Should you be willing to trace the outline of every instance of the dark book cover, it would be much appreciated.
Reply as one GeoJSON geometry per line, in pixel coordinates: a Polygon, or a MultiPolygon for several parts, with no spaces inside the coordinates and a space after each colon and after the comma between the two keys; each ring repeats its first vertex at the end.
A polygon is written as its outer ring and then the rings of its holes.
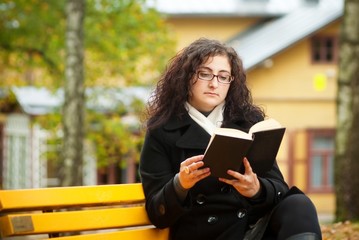
{"type": "Polygon", "coordinates": [[[274,163],[286,128],[280,128],[278,129],[266,130],[253,133],[253,140],[219,135],[215,135],[206,152],[203,160],[205,164],[204,167],[209,167],[211,171],[212,176],[231,179],[234,178],[226,173],[229,169],[243,173],[244,173],[243,158],[246,157],[249,161],[254,172],[261,175],[270,170],[274,163]]]}
{"type": "Polygon", "coordinates": [[[276,159],[277,154],[279,150],[283,136],[284,136],[285,128],[277,129],[257,132],[254,133],[254,140],[250,147],[246,156],[249,161],[254,172],[258,175],[262,175],[271,169],[276,159]]]}
{"type": "Polygon", "coordinates": [[[205,164],[204,167],[209,167],[211,171],[211,175],[213,176],[225,178],[234,178],[226,173],[228,169],[239,171],[241,166],[243,163],[243,159],[249,148],[252,142],[252,140],[238,138],[219,135],[216,135],[210,145],[206,152],[203,160],[205,164]]]}

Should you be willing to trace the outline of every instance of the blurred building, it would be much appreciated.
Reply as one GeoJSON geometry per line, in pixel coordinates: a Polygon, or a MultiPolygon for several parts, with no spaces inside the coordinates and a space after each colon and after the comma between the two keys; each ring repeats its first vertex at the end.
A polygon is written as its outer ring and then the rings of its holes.
{"type": "Polygon", "coordinates": [[[152,4],[163,13],[175,34],[178,43],[177,48],[181,49],[196,39],[202,37],[213,38],[226,42],[235,48],[243,60],[244,66],[247,72],[247,79],[256,103],[265,109],[267,115],[280,121],[287,129],[278,157],[278,161],[285,178],[290,185],[296,185],[308,194],[314,202],[319,212],[324,213],[334,213],[335,204],[333,166],[334,140],[336,121],[336,89],[338,50],[338,42],[340,22],[343,11],[343,4],[341,0],[291,0],[287,1],[271,0],[200,0],[196,1],[186,0],[152,0],[152,4]]]}
{"type": "MultiPolygon", "coordinates": [[[[46,88],[24,87],[14,87],[8,90],[0,89],[0,188],[10,189],[33,188],[59,186],[59,180],[57,175],[58,167],[57,168],[58,157],[53,161],[48,157],[51,155],[58,155],[61,147],[55,143],[49,143],[49,139],[54,138],[49,132],[43,129],[34,121],[38,117],[55,112],[61,112],[63,100],[63,91],[60,89],[54,92],[46,88]]],[[[138,100],[145,102],[148,98],[150,93],[150,89],[142,87],[128,87],[120,89],[109,88],[89,88],[86,90],[87,102],[87,108],[103,114],[113,113],[120,105],[128,110],[127,114],[121,117],[122,124],[126,125],[130,131],[139,126],[139,119],[131,114],[131,103],[138,100]]],[[[84,185],[90,185],[114,183],[129,182],[135,182],[137,177],[136,173],[137,163],[136,159],[126,159],[126,168],[121,168],[121,159],[100,168],[98,166],[94,147],[89,142],[85,142],[84,151],[84,162],[83,181],[84,185]]],[[[62,132],[60,131],[55,134],[62,136],[62,132]]]]}

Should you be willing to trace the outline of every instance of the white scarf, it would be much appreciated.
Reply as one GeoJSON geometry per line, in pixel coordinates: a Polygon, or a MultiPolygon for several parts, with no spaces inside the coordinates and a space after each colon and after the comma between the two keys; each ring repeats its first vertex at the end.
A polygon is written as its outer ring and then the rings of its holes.
{"type": "Polygon", "coordinates": [[[187,102],[186,101],[185,106],[191,118],[197,123],[206,131],[211,135],[212,135],[215,129],[216,128],[221,126],[223,121],[223,114],[225,102],[224,100],[222,103],[216,106],[213,110],[207,117],[205,116],[187,102]]]}

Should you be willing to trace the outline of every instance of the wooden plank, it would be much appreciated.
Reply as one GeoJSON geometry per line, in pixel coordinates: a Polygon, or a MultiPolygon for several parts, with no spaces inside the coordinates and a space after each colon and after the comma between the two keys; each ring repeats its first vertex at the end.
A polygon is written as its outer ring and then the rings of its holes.
{"type": "Polygon", "coordinates": [[[1,234],[3,237],[10,236],[18,236],[32,234],[54,233],[106,229],[125,227],[130,227],[147,225],[151,225],[146,213],[144,206],[139,206],[137,207],[131,207],[90,210],[86,210],[63,212],[43,213],[25,214],[9,215],[0,217],[0,222],[1,234]]]}
{"type": "Polygon", "coordinates": [[[30,189],[14,190],[0,190],[0,211],[22,210],[51,209],[61,208],[69,206],[83,206],[102,205],[144,202],[144,196],[142,186],[139,182],[134,184],[103,185],[97,186],[63,187],[51,188],[30,189]]]}
{"type": "Polygon", "coordinates": [[[146,228],[146,229],[121,230],[113,232],[103,233],[90,234],[73,236],[60,238],[62,240],[120,240],[118,239],[125,240],[168,240],[169,238],[169,229],[146,228]]]}

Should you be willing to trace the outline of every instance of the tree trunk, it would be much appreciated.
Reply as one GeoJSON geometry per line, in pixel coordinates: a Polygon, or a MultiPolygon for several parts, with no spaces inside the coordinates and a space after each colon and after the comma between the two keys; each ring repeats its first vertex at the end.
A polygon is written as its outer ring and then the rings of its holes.
{"type": "Polygon", "coordinates": [[[62,160],[63,160],[60,172],[61,186],[69,186],[82,185],[83,157],[84,125],[85,100],[84,93],[84,70],[83,61],[84,57],[83,44],[83,24],[85,8],[85,0],[68,0],[66,7],[67,24],[66,35],[66,57],[65,80],[64,88],[65,96],[63,110],[63,129],[64,133],[62,155],[62,160]]]}
{"type": "Polygon", "coordinates": [[[336,197],[336,220],[340,221],[345,220],[359,220],[359,127],[359,17],[359,0],[346,0],[345,2],[341,33],[340,34],[340,49],[339,70],[337,100],[337,127],[336,142],[335,165],[336,197]]]}

